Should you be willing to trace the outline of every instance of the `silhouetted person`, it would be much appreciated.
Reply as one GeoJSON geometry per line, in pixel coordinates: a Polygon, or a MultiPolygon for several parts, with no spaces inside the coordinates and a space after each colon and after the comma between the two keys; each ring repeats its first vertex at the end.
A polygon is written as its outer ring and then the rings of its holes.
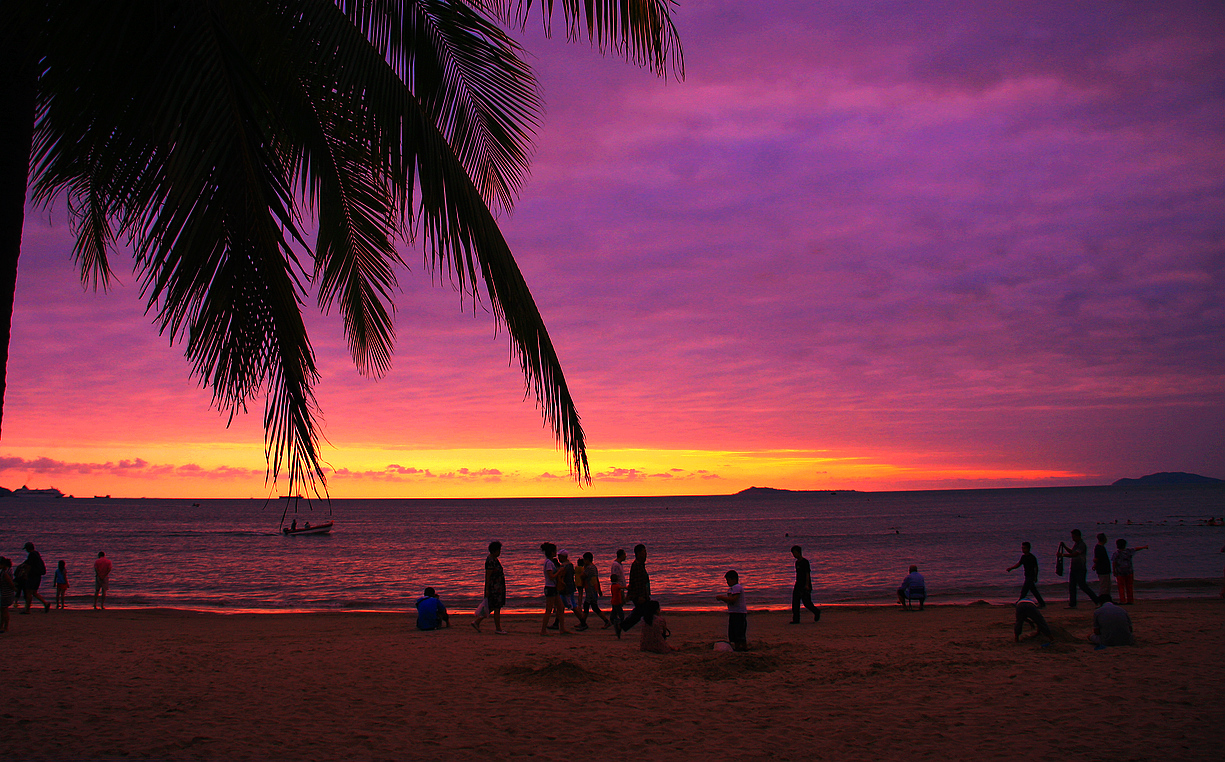
{"type": "Polygon", "coordinates": [[[1043,615],[1039,610],[1039,606],[1031,600],[1022,598],[1016,602],[1015,607],[1014,642],[1019,642],[1024,623],[1028,620],[1036,629],[1038,634],[1046,637],[1049,641],[1053,642],[1054,637],[1043,615]]]}
{"type": "Polygon", "coordinates": [[[818,622],[821,617],[821,610],[812,602],[812,590],[811,569],[809,561],[803,557],[801,545],[793,545],[791,549],[791,553],[795,559],[795,568],[796,576],[792,594],[792,624],[800,624],[800,608],[801,604],[814,615],[814,622],[818,622]]]}
{"type": "Polygon", "coordinates": [[[897,590],[898,603],[902,604],[908,599],[913,601],[918,599],[920,610],[923,609],[926,596],[925,581],[923,576],[916,565],[911,565],[908,573],[901,585],[897,590]]]}
{"type": "Polygon", "coordinates": [[[496,634],[508,634],[502,628],[500,622],[500,609],[505,606],[506,594],[506,587],[504,571],[499,559],[502,547],[501,542],[494,541],[489,544],[488,549],[489,554],[485,560],[484,593],[484,599],[472,624],[476,630],[480,632],[480,623],[488,614],[493,616],[496,634]]]}
{"type": "Polygon", "coordinates": [[[1126,540],[1121,538],[1116,541],[1117,549],[1112,558],[1112,567],[1118,581],[1119,601],[1120,605],[1130,605],[1134,603],[1134,574],[1133,557],[1135,553],[1148,548],[1148,546],[1141,546],[1134,548],[1128,548],[1126,540]]]}
{"type": "Polygon", "coordinates": [[[735,651],[748,651],[747,640],[747,604],[742,586],[739,582],[738,573],[734,570],[729,570],[724,576],[729,589],[726,594],[716,596],[716,599],[726,604],[728,613],[728,640],[735,651]]]}
{"type": "Polygon", "coordinates": [[[1083,590],[1094,604],[1098,604],[1098,597],[1087,583],[1087,546],[1079,529],[1075,529],[1070,532],[1073,542],[1071,548],[1061,541],[1058,554],[1064,558],[1070,559],[1069,578],[1068,586],[1069,592],[1069,608],[1076,608],[1078,604],[1078,590],[1083,590]]]}
{"type": "Polygon", "coordinates": [[[1028,593],[1032,594],[1040,608],[1044,608],[1046,604],[1038,590],[1037,583],[1039,567],[1037,558],[1031,551],[1031,544],[1027,542],[1021,542],[1022,555],[1017,563],[1010,567],[1005,571],[1012,571],[1019,567],[1024,567],[1024,581],[1018,599],[1024,599],[1028,593]]]}
{"type": "Polygon", "coordinates": [[[51,605],[41,595],[38,591],[40,586],[42,577],[46,574],[47,569],[39,553],[31,542],[26,542],[24,547],[28,555],[24,563],[27,569],[24,587],[24,593],[26,605],[23,613],[28,614],[33,599],[37,598],[44,606],[45,612],[49,612],[51,605]]]}
{"type": "Polygon", "coordinates": [[[424,595],[416,601],[416,606],[418,614],[416,625],[418,629],[428,631],[437,629],[441,627],[449,627],[449,616],[445,608],[432,587],[427,587],[424,591],[424,595]]]}
{"type": "Polygon", "coordinates": [[[651,600],[650,578],[645,565],[647,554],[646,546],[640,543],[634,547],[635,560],[632,564],[629,577],[628,596],[634,605],[633,611],[620,623],[614,623],[614,629],[619,639],[623,630],[627,630],[633,627],[642,617],[645,613],[645,604],[651,600]]]}
{"type": "Polygon", "coordinates": [[[10,623],[10,611],[16,600],[17,594],[15,581],[12,572],[12,563],[10,559],[0,556],[0,633],[7,631],[10,623]]]}
{"type": "Polygon", "coordinates": [[[97,609],[105,609],[106,595],[109,585],[109,579],[113,566],[112,562],[106,557],[104,551],[100,551],[94,565],[95,575],[95,589],[93,607],[97,609]]]}
{"type": "Polygon", "coordinates": [[[1111,594],[1111,582],[1112,568],[1110,555],[1106,547],[1107,536],[1103,533],[1099,533],[1093,550],[1094,554],[1093,569],[1099,580],[1098,593],[1099,599],[1111,594]]]}
{"type": "Polygon", "coordinates": [[[1100,607],[1094,612],[1093,621],[1093,634],[1088,637],[1090,641],[1100,646],[1111,646],[1134,645],[1134,637],[1132,623],[1127,611],[1114,604],[1112,598],[1108,595],[1103,597],[1100,607]]]}

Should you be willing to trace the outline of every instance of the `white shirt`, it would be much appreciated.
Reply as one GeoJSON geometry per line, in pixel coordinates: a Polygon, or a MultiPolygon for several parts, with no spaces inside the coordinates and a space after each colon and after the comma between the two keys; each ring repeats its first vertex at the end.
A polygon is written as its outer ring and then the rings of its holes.
{"type": "Polygon", "coordinates": [[[741,585],[738,583],[729,588],[727,595],[730,596],[739,594],[734,603],[732,602],[727,603],[728,613],[740,613],[747,614],[747,604],[743,589],[741,585]]]}
{"type": "Polygon", "coordinates": [[[558,587],[558,582],[555,575],[551,580],[550,578],[550,572],[556,573],[557,567],[555,563],[550,559],[546,559],[543,568],[546,587],[558,587]]]}
{"type": "Polygon", "coordinates": [[[624,575],[623,567],[621,561],[613,561],[609,570],[611,575],[616,575],[618,583],[622,588],[626,588],[628,581],[624,575]]]}

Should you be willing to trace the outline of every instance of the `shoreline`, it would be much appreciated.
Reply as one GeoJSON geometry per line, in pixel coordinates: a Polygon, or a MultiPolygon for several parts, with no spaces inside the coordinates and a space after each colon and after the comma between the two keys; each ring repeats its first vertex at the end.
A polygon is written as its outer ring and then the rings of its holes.
{"type": "Polygon", "coordinates": [[[1003,605],[933,605],[920,612],[874,605],[826,607],[821,622],[790,626],[784,611],[753,609],[747,653],[723,653],[712,646],[726,634],[726,615],[706,612],[666,612],[677,652],[661,655],[641,652],[636,630],[619,639],[597,627],[568,637],[538,634],[540,614],[508,614],[502,622],[509,635],[473,631],[470,614],[456,613],[451,629],[417,632],[406,612],[223,613],[162,609],[73,609],[13,616],[11,632],[0,636],[6,659],[8,696],[37,698],[5,703],[6,751],[12,759],[322,760],[463,759],[538,759],[577,744],[590,759],[835,759],[932,758],[1014,759],[1018,749],[1060,749],[1063,756],[1095,758],[1125,742],[1127,759],[1217,759],[1221,749],[1218,692],[1225,675],[1225,602],[1218,598],[1142,600],[1127,609],[1136,626],[1137,646],[1095,650],[1084,638],[1091,628],[1092,608],[1044,610],[1057,641],[1042,649],[1032,640],[1013,643],[1011,607],[1003,605]]]}
{"type": "MultiPolygon", "coordinates": [[[[410,613],[414,610],[411,601],[404,606],[342,605],[304,607],[199,605],[175,603],[131,602],[111,589],[108,610],[174,610],[224,614],[247,613],[410,613]]],[[[1135,588],[1145,600],[1179,601],[1217,598],[1223,583],[1221,578],[1191,578],[1175,580],[1136,582],[1135,588]]],[[[984,595],[968,594],[929,595],[926,606],[971,606],[976,605],[1011,606],[1018,586],[1004,588],[1000,586],[983,591],[984,595]]],[[[856,597],[829,599],[814,598],[815,605],[839,609],[887,607],[896,606],[896,600],[889,594],[883,593],[870,598],[856,597]]],[[[670,599],[666,595],[659,598],[665,614],[718,613],[725,611],[720,603],[690,603],[688,599],[670,599]]],[[[511,598],[504,610],[507,614],[526,615],[543,613],[542,598],[511,598]]],[[[471,614],[480,603],[480,599],[444,596],[443,601],[451,614],[471,614]]],[[[1040,586],[1044,597],[1056,604],[1067,598],[1066,583],[1040,586]]],[[[69,610],[91,609],[92,596],[83,595],[78,597],[68,596],[69,610]]],[[[789,601],[779,601],[756,606],[753,610],[778,612],[791,610],[789,601]]],[[[601,606],[607,612],[610,607],[607,596],[601,598],[601,606]]]]}

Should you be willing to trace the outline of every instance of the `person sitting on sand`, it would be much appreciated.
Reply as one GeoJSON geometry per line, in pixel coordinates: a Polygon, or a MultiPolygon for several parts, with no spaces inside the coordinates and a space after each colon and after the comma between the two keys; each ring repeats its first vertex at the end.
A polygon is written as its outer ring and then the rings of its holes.
{"type": "Polygon", "coordinates": [[[1036,629],[1035,636],[1045,636],[1049,642],[1053,642],[1054,638],[1048,624],[1039,609],[1039,605],[1029,598],[1022,598],[1015,603],[1014,642],[1020,642],[1024,622],[1028,622],[1036,629]]]}
{"type": "Polygon", "coordinates": [[[675,649],[665,641],[671,634],[664,618],[660,613],[660,605],[658,601],[652,600],[645,604],[645,612],[642,618],[643,625],[639,650],[656,653],[669,653],[675,649]]]}
{"type": "Polygon", "coordinates": [[[1126,610],[1114,604],[1110,595],[1102,597],[1100,607],[1094,612],[1093,621],[1093,632],[1088,639],[1099,646],[1111,646],[1134,645],[1134,636],[1132,623],[1129,615],[1126,610]]]}
{"type": "Polygon", "coordinates": [[[907,599],[918,600],[920,609],[923,609],[926,596],[924,576],[920,574],[916,565],[910,565],[908,574],[904,579],[901,585],[897,590],[898,603],[903,604],[907,599]]]}
{"type": "Polygon", "coordinates": [[[449,627],[449,616],[445,608],[432,587],[427,587],[424,591],[424,596],[416,601],[416,606],[418,614],[416,626],[419,630],[430,631],[443,627],[449,627]]]}

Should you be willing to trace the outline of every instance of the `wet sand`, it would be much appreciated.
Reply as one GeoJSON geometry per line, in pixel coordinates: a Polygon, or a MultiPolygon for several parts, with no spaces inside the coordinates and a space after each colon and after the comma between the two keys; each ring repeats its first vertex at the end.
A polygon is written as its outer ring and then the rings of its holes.
{"type": "Polygon", "coordinates": [[[478,635],[467,612],[455,613],[450,630],[417,632],[412,615],[342,613],[221,615],[170,610],[76,610],[13,616],[11,631],[0,636],[3,682],[0,751],[7,759],[332,760],[475,759],[1004,759],[1219,759],[1225,751],[1221,686],[1225,681],[1225,600],[1142,601],[1130,608],[1139,645],[1095,651],[1086,641],[1093,609],[1045,609],[1059,640],[1051,647],[1013,643],[1011,606],[931,606],[921,612],[885,607],[827,607],[821,622],[790,626],[788,612],[750,614],[750,653],[715,652],[711,645],[725,635],[726,616],[706,613],[668,616],[677,653],[662,655],[639,652],[636,630],[617,640],[609,629],[540,638],[538,617],[504,618],[509,635],[496,636],[490,619],[478,635]]]}

